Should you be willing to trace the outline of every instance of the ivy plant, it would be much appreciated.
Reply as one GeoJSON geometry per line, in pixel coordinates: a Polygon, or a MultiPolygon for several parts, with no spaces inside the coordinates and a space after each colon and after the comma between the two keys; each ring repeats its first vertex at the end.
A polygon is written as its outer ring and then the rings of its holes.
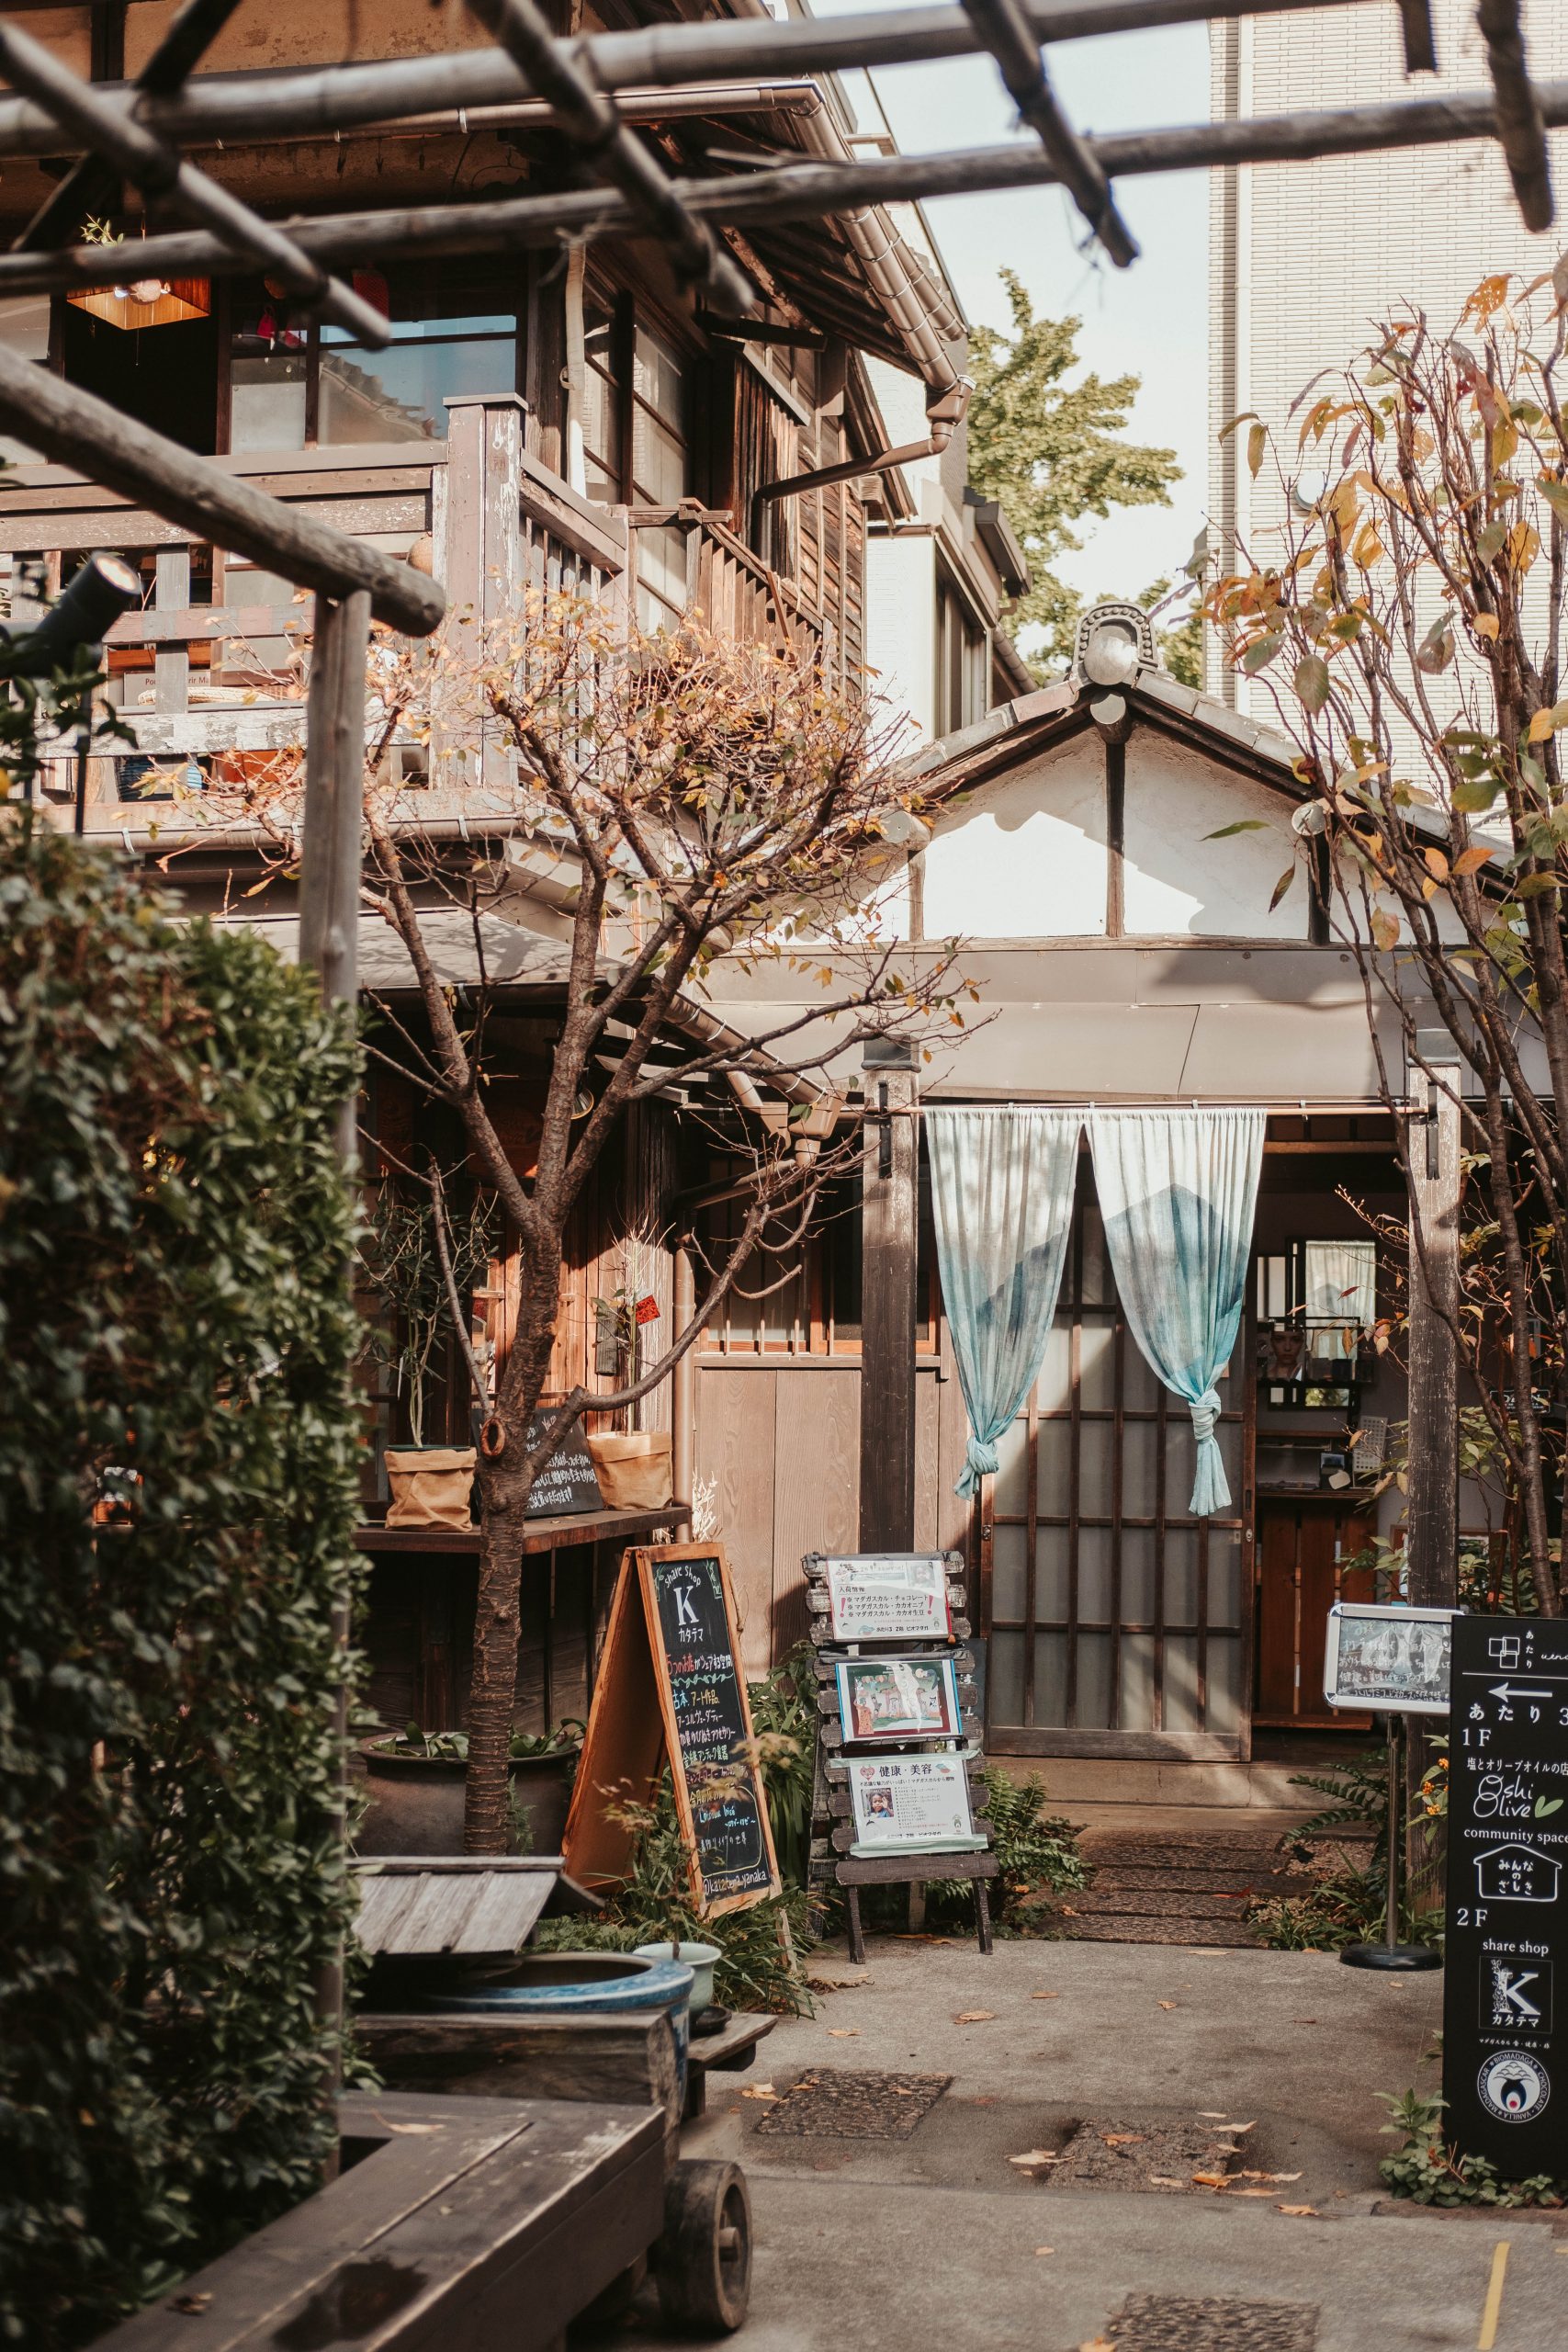
{"type": "Polygon", "coordinates": [[[355,1430],[348,1371],[356,1337],[344,1276],[353,1243],[351,1200],[333,1153],[334,1108],[355,1080],[357,1052],[347,1020],[322,1012],[310,980],[247,933],[174,923],[169,908],[102,848],[74,841],[16,801],[0,808],[0,1358],[7,1370],[0,1463],[0,1883],[8,1923],[0,2021],[0,2334],[38,2352],[66,2352],[296,2200],[315,2184],[333,2132],[326,2082],[332,2036],[314,2013],[312,1983],[344,1935],[352,1900],[332,1818],[334,1698],[344,1672],[333,1612],[352,1595],[355,1430]]]}

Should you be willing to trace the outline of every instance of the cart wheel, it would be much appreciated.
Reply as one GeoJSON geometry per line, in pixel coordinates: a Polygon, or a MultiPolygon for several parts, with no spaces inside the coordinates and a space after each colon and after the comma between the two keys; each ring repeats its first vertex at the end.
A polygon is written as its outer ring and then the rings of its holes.
{"type": "Polygon", "coordinates": [[[750,2200],[744,2176],[738,2165],[712,2160],[686,2160],[676,2163],[665,2189],[665,2229],[657,2247],[658,2290],[662,2316],[670,2327],[687,2333],[734,2332],[743,2324],[749,2309],[751,2236],[750,2200]]]}

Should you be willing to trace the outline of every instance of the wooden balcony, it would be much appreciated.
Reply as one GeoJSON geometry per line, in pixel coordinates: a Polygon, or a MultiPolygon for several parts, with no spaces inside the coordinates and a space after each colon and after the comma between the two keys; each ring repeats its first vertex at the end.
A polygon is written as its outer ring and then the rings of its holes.
{"type": "MultiPolygon", "coordinates": [[[[829,627],[734,535],[729,515],[689,503],[669,509],[605,508],[590,503],[527,451],[524,404],[513,395],[476,395],[449,400],[447,440],[243,455],[210,460],[281,500],[396,554],[417,549],[446,589],[455,627],[480,626],[519,607],[529,591],[572,593],[614,604],[650,626],[694,606],[714,627],[751,642],[804,641],[831,656],[829,627]]],[[[51,589],[66,558],[98,547],[118,549],[152,572],[149,604],[118,621],[108,636],[109,699],[133,741],[107,747],[89,763],[87,822],[95,831],[137,825],[132,808],[220,785],[300,740],[304,722],[298,635],[310,624],[309,598],[290,599],[285,583],[193,545],[187,534],[61,466],[28,464],[0,474],[0,558],[43,555],[51,589]]],[[[64,756],[45,765],[44,792],[63,806],[74,799],[74,762],[64,756]]],[[[473,780],[489,782],[502,755],[486,742],[473,780]]]]}

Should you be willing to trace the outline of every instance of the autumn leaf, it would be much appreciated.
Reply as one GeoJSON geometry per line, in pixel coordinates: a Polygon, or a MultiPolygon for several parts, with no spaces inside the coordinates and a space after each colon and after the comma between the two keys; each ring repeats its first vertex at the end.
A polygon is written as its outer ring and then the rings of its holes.
{"type": "Polygon", "coordinates": [[[740,2094],[743,2098],[753,2100],[775,2100],[779,2096],[771,2082],[745,2086],[740,2094]]]}
{"type": "Polygon", "coordinates": [[[1512,526],[1507,536],[1507,552],[1513,567],[1520,572],[1526,572],[1532,567],[1540,551],[1540,538],[1532,526],[1521,521],[1512,526]]]}
{"type": "Polygon", "coordinates": [[[1543,475],[1538,478],[1538,487],[1556,519],[1568,525],[1568,481],[1558,481],[1543,475]]]}
{"type": "Polygon", "coordinates": [[[1330,690],[1330,675],[1326,662],[1318,654],[1309,653],[1298,662],[1293,680],[1294,691],[1307,712],[1314,715],[1322,710],[1327,701],[1330,690]]]}
{"type": "Polygon", "coordinates": [[[1052,2000],[1061,1997],[1060,1992],[1052,1990],[1032,1991],[1029,1997],[1034,2000],[1052,2000]]]}
{"type": "Polygon", "coordinates": [[[1047,2257],[1054,2255],[1055,2249],[1049,2246],[1036,2246],[1033,2251],[1036,2257],[1047,2257]]]}
{"type": "Polygon", "coordinates": [[[1562,701],[1539,710],[1533,714],[1529,724],[1528,741],[1533,744],[1545,741],[1557,730],[1568,724],[1568,701],[1562,701]]]}
{"type": "Polygon", "coordinates": [[[861,2029],[827,2029],[830,2038],[860,2038],[861,2029]]]}
{"type": "Polygon", "coordinates": [[[1202,837],[1206,841],[1218,841],[1254,830],[1270,830],[1268,820],[1240,820],[1221,828],[1202,837]]]}
{"type": "Polygon", "coordinates": [[[1488,864],[1493,853],[1483,845],[1477,844],[1466,849],[1454,863],[1452,872],[1456,877],[1468,876],[1477,872],[1488,864]]]}
{"type": "Polygon", "coordinates": [[[997,2013],[985,2009],[976,2009],[955,2014],[953,2022],[960,2025],[965,2025],[976,2022],[994,2020],[997,2013]]]}
{"type": "Polygon", "coordinates": [[[1280,2204],[1277,2209],[1283,2214],[1296,2216],[1316,2216],[1319,2210],[1308,2204],[1280,2204]]]}
{"type": "Polygon", "coordinates": [[[1169,2011],[1175,2010],[1178,2007],[1177,2002],[1167,2000],[1160,2000],[1157,2005],[1161,2010],[1169,2011]]]}
{"type": "Polygon", "coordinates": [[[1441,851],[1434,847],[1427,847],[1423,853],[1424,861],[1430,875],[1438,882],[1447,881],[1450,874],[1449,861],[1441,851]]]}
{"type": "Polygon", "coordinates": [[[1479,613],[1474,617],[1472,626],[1476,634],[1488,641],[1495,641],[1499,635],[1499,622],[1497,616],[1490,613],[1479,613]]]}
{"type": "Polygon", "coordinates": [[[1109,2132],[1100,2135],[1104,2144],[1112,2147],[1143,2143],[1148,2135],[1137,2132],[1109,2132]]]}
{"type": "Polygon", "coordinates": [[[1279,906],[1289,890],[1294,878],[1295,869],[1293,863],[1280,876],[1275,887],[1269,903],[1269,910],[1270,914],[1279,906]]]}
{"type": "Polygon", "coordinates": [[[1505,525],[1495,520],[1483,526],[1476,536],[1476,553],[1478,560],[1485,566],[1494,562],[1503,550],[1506,538],[1505,525]]]}
{"type": "Polygon", "coordinates": [[[1260,422],[1254,422],[1250,426],[1247,438],[1247,460],[1251,477],[1256,480],[1259,472],[1269,438],[1267,426],[1260,422]]]}
{"type": "Polygon", "coordinates": [[[1196,2185],[1219,2188],[1225,2186],[1228,2176],[1219,2172],[1195,2172],[1190,2177],[1196,2185]]]}
{"type": "Polygon", "coordinates": [[[1059,2153],[1037,2149],[1007,2158],[1010,2164],[1019,2168],[1027,2170],[1056,2165],[1064,2160],[1059,2153]]]}
{"type": "Polygon", "coordinates": [[[1450,623],[1447,616],[1442,616],[1432,624],[1416,650],[1416,661],[1417,668],[1427,674],[1438,674],[1447,668],[1454,658],[1455,641],[1450,623]]]}
{"type": "Polygon", "coordinates": [[[1247,674],[1256,674],[1267,667],[1276,657],[1283,642],[1282,633],[1274,632],[1255,639],[1247,648],[1242,658],[1240,666],[1247,674]]]}

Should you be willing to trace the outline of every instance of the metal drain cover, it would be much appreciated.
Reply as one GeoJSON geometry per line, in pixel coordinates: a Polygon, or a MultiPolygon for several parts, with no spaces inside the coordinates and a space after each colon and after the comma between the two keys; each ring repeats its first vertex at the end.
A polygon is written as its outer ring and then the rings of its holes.
{"type": "Polygon", "coordinates": [[[1061,2159],[1044,2175],[1050,2188],[1128,2192],[1211,2194],[1213,2182],[1194,2181],[1193,2175],[1227,2175],[1239,2160],[1233,2141],[1202,2122],[1152,2121],[1134,2125],[1087,2120],[1079,2124],[1064,2144],[1061,2159]]]}
{"type": "Polygon", "coordinates": [[[1119,2352],[1315,2352],[1318,2312],[1317,2306],[1247,2302],[1220,2299],[1195,2299],[1154,2295],[1131,2295],[1107,2324],[1107,2334],[1119,2352]]]}
{"type": "Polygon", "coordinates": [[[760,2135],[886,2140],[908,2138],[953,2080],[947,2075],[911,2075],[874,2072],[852,2073],[818,2068],[807,2074],[761,2117],[756,2128],[760,2135]]]}

